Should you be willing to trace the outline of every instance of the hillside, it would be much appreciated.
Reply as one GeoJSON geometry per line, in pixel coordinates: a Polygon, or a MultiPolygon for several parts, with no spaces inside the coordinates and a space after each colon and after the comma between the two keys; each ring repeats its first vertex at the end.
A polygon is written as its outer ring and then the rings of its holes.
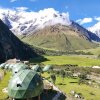
{"type": "Polygon", "coordinates": [[[9,29],[0,19],[0,62],[3,62],[8,59],[15,58],[25,60],[23,59],[28,59],[33,58],[38,56],[30,47],[19,40],[9,29]]]}
{"type": "Polygon", "coordinates": [[[55,24],[57,25],[47,26],[44,28],[29,34],[25,36],[22,36],[21,39],[22,40],[25,42],[30,44],[31,45],[35,45],[40,47],[45,48],[56,50],[65,51],[70,51],[77,50],[86,49],[93,48],[97,46],[95,43],[93,43],[89,35],[80,31],[78,31],[73,28],[71,27],[73,26],[68,26],[59,24],[55,24]]]}
{"type": "Polygon", "coordinates": [[[72,20],[72,24],[70,25],[72,28],[73,29],[76,31],[81,33],[82,34],[87,36],[89,40],[93,41],[100,42],[100,37],[97,35],[88,30],[77,23],[73,21],[72,20]]]}

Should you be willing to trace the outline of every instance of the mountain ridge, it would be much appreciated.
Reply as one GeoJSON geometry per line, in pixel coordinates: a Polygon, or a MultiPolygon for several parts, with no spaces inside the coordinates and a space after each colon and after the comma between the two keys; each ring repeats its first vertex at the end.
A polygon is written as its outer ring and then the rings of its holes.
{"type": "Polygon", "coordinates": [[[20,12],[16,10],[10,10],[12,9],[7,10],[3,10],[3,12],[1,9],[0,16],[0,17],[2,20],[9,28],[15,35],[26,35],[30,33],[34,33],[34,32],[42,29],[46,27],[47,26],[52,26],[58,24],[66,25],[67,26],[71,26],[73,29],[79,31],[77,30],[81,31],[81,33],[86,35],[88,35],[86,36],[90,38],[91,36],[91,40],[99,42],[100,41],[100,37],[97,37],[99,36],[87,30],[75,22],[69,19],[69,14],[67,13],[61,13],[52,8],[48,8],[48,9],[41,10],[38,12],[34,12],[20,11],[20,12]],[[30,18],[26,17],[29,16],[30,16],[30,18]]]}
{"type": "Polygon", "coordinates": [[[92,42],[92,40],[90,38],[83,34],[79,31],[74,30],[71,26],[61,25],[62,24],[58,24],[51,26],[47,26],[44,28],[35,32],[22,37],[21,40],[23,40],[25,42],[31,44],[29,45],[34,45],[39,46],[45,48],[58,50],[65,51],[69,51],[69,50],[71,51],[79,49],[86,49],[90,48],[95,47],[96,44],[92,42]]]}
{"type": "Polygon", "coordinates": [[[18,39],[9,29],[0,19],[0,62],[4,62],[5,60],[15,58],[23,60],[27,59],[28,60],[32,58],[38,57],[38,56],[33,50],[31,47],[25,44],[18,39]]]}

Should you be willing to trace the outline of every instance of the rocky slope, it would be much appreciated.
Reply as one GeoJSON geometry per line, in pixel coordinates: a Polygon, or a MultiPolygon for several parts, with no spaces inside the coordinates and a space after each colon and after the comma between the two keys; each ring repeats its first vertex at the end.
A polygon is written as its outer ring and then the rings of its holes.
{"type": "Polygon", "coordinates": [[[100,42],[100,37],[96,34],[95,34],[81,26],[81,25],[78,24],[73,21],[72,20],[72,24],[70,25],[72,29],[73,29],[77,32],[79,32],[84,35],[91,41],[94,40],[92,41],[100,42]]]}
{"type": "Polygon", "coordinates": [[[3,62],[8,59],[15,58],[25,60],[23,59],[28,59],[33,58],[39,56],[35,53],[34,52],[30,47],[19,40],[9,29],[0,19],[0,62],[3,62]]]}
{"type": "Polygon", "coordinates": [[[94,33],[100,38],[100,22],[97,22],[96,24],[90,27],[88,27],[88,30],[94,33]]]}

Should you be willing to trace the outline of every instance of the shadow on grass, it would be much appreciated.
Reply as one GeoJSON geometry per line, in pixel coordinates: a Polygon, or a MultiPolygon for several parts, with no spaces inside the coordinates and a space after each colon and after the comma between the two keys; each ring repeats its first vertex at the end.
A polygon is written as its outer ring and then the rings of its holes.
{"type": "Polygon", "coordinates": [[[58,85],[67,85],[64,83],[58,83],[58,85]]]}
{"type": "Polygon", "coordinates": [[[79,83],[77,82],[68,82],[71,83],[79,83]]]}
{"type": "Polygon", "coordinates": [[[31,63],[41,63],[46,61],[50,61],[48,59],[42,56],[38,57],[35,57],[37,58],[31,59],[28,61],[31,63]]]}

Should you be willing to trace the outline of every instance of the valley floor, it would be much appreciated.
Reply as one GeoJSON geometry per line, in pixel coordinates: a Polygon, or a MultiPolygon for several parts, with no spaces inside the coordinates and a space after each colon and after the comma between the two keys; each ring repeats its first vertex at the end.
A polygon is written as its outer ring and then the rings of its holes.
{"type": "MultiPolygon", "coordinates": [[[[100,94],[99,96],[100,91],[100,87],[98,88],[84,84],[80,84],[79,86],[78,81],[80,79],[76,78],[71,78],[65,77],[64,80],[61,76],[57,76],[56,83],[55,82],[56,86],[58,86],[60,90],[61,90],[65,93],[66,93],[69,99],[67,100],[76,100],[78,99],[74,97],[71,93],[71,91],[73,91],[77,93],[77,94],[81,94],[84,98],[86,100],[100,100],[100,94]]],[[[45,77],[51,75],[47,73],[44,75],[45,77]]]]}
{"type": "Polygon", "coordinates": [[[77,55],[71,55],[67,56],[45,56],[46,59],[47,57],[47,61],[46,61],[42,63],[46,65],[47,64],[61,65],[70,64],[74,65],[78,65],[79,67],[83,66],[81,67],[89,67],[96,66],[100,66],[100,59],[95,58],[95,56],[79,55],[81,56],[77,55]]]}
{"type": "MultiPolygon", "coordinates": [[[[83,94],[82,95],[85,99],[86,100],[100,100],[100,79],[99,81],[97,80],[98,82],[98,86],[96,85],[97,83],[93,82],[94,83],[95,83],[93,86],[85,84],[80,84],[80,85],[78,84],[79,78],[65,77],[64,80],[61,76],[57,75],[56,76],[56,80],[55,85],[61,90],[68,95],[69,98],[73,98],[75,98],[71,100],[77,100],[75,99],[76,98],[71,95],[71,91],[74,91],[79,94],[83,94]]],[[[43,56],[48,59],[47,60],[43,62],[40,62],[45,65],[50,64],[55,65],[59,65],[60,68],[60,64],[62,68],[63,66],[61,65],[67,65],[65,64],[69,65],[71,64],[72,65],[77,65],[76,67],[82,68],[81,67],[87,68],[88,67],[92,68],[90,67],[95,66],[100,66],[100,59],[99,59],[93,55],[90,56],[90,55],[66,55],[61,56],[43,56]]],[[[7,87],[9,79],[10,79],[11,73],[8,71],[7,71],[4,76],[3,80],[1,81],[0,82],[0,100],[2,100],[7,97],[7,94],[5,94],[2,92],[2,88],[3,90],[6,86],[7,87]]],[[[44,73],[43,75],[44,77],[48,77],[50,76],[50,72],[48,75],[48,73],[44,73]]],[[[2,70],[0,70],[0,73],[2,73],[2,70]]],[[[31,63],[35,63],[33,62],[31,61],[31,63]]],[[[68,99],[70,100],[72,99],[70,99],[68,99]]],[[[94,75],[93,76],[94,78],[94,75]]]]}

